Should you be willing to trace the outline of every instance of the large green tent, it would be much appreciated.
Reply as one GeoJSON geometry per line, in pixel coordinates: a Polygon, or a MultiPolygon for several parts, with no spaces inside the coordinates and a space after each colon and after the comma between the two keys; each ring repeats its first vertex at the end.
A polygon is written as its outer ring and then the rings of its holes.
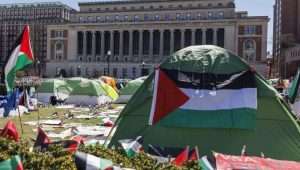
{"type": "Polygon", "coordinates": [[[142,84],[143,84],[147,77],[143,76],[144,77],[140,77],[136,79],[132,80],[127,83],[125,87],[120,89],[120,96],[116,102],[117,103],[127,103],[130,99],[135,93],[142,84]]]}
{"type": "Polygon", "coordinates": [[[39,87],[38,86],[37,93],[38,94],[37,96],[39,101],[46,103],[48,103],[51,96],[56,96],[57,99],[65,100],[68,97],[72,90],[64,80],[54,79],[44,79],[39,87]]]}
{"type": "Polygon", "coordinates": [[[104,89],[100,83],[94,80],[91,80],[83,78],[71,78],[66,80],[68,85],[72,90],[69,97],[68,97],[66,102],[71,104],[90,105],[105,104],[103,103],[111,102],[112,100],[108,95],[106,90],[104,89]]]}
{"type": "MultiPolygon", "coordinates": [[[[239,57],[224,49],[214,46],[193,46],[181,50],[175,53],[158,67],[166,72],[171,71],[179,73],[185,73],[188,78],[194,75],[202,75],[202,77],[212,76],[213,80],[225,74],[230,74],[251,72],[256,91],[256,98],[250,101],[256,100],[257,104],[255,109],[244,109],[244,113],[237,109],[233,111],[228,110],[224,111],[196,111],[190,112],[183,110],[173,110],[158,122],[154,124],[149,125],[150,113],[152,111],[154,94],[159,95],[154,89],[156,82],[161,79],[156,79],[155,73],[151,74],[128,103],[122,112],[117,122],[117,128],[110,142],[110,146],[117,145],[119,140],[124,139],[132,139],[142,135],[144,140],[143,145],[147,152],[149,145],[170,148],[183,148],[188,145],[192,147],[197,145],[201,155],[209,154],[213,151],[236,155],[240,154],[242,146],[247,145],[247,155],[259,155],[263,152],[265,156],[280,159],[300,161],[300,133],[299,126],[295,120],[288,106],[284,103],[282,99],[275,89],[239,57]]],[[[211,83],[210,80],[205,80],[200,78],[200,81],[181,81],[181,83],[187,86],[201,87],[211,83]]],[[[244,94],[237,94],[236,98],[227,99],[229,103],[235,105],[230,101],[247,100],[247,96],[240,97],[244,94]]],[[[219,89],[212,89],[211,93],[218,97],[219,89]]],[[[174,98],[169,98],[167,93],[167,100],[162,102],[169,103],[176,100],[174,98]]],[[[224,81],[225,86],[229,81],[224,81]]],[[[165,109],[162,104],[160,109],[165,109]]],[[[183,75],[182,80],[186,80],[183,75]]],[[[243,84],[243,81],[237,83],[243,84]]]]}

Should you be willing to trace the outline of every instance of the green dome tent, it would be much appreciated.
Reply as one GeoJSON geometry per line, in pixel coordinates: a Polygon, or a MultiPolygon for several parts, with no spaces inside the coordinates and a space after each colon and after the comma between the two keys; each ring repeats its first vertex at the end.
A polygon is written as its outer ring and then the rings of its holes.
{"type": "Polygon", "coordinates": [[[143,76],[145,77],[140,77],[134,80],[129,81],[125,87],[121,89],[120,90],[120,96],[116,102],[117,103],[127,103],[130,99],[135,93],[138,89],[143,83],[146,79],[147,77],[143,76]]]}
{"type": "Polygon", "coordinates": [[[48,103],[51,96],[56,96],[57,99],[64,100],[68,97],[72,90],[64,80],[54,79],[44,79],[39,87],[38,86],[37,93],[38,93],[37,97],[39,101],[44,103],[48,103]]]}
{"type": "Polygon", "coordinates": [[[66,80],[68,85],[72,90],[66,102],[70,104],[87,105],[98,105],[102,104],[113,101],[110,97],[108,97],[107,93],[97,81],[81,78],[71,78],[66,80]]]}
{"type": "Polygon", "coordinates": [[[117,129],[112,138],[109,146],[118,145],[118,140],[125,139],[133,139],[139,136],[143,136],[143,144],[145,151],[149,150],[149,145],[167,148],[183,148],[188,145],[192,147],[198,145],[201,155],[206,155],[214,151],[229,154],[239,155],[243,146],[247,144],[247,154],[259,156],[262,151],[269,158],[292,160],[300,161],[300,133],[299,126],[292,115],[291,111],[274,88],[255,72],[241,58],[222,48],[214,46],[193,46],[178,51],[159,66],[155,73],[151,74],[139,89],[121,113],[117,123],[117,129]]]}

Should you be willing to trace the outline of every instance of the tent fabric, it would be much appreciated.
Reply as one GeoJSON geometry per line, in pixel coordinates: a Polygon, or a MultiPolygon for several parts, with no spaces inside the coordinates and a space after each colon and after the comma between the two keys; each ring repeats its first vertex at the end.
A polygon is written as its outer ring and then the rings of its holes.
{"type": "Polygon", "coordinates": [[[116,102],[117,103],[127,103],[130,99],[135,93],[138,89],[143,83],[147,77],[143,76],[145,77],[140,77],[134,80],[129,81],[125,87],[121,89],[120,90],[120,95],[116,102]]]}
{"type": "Polygon", "coordinates": [[[118,90],[116,83],[116,80],[112,77],[107,76],[103,76],[99,78],[101,79],[100,80],[112,87],[115,91],[119,91],[118,90]]]}
{"type": "Polygon", "coordinates": [[[65,81],[57,79],[44,79],[46,80],[42,81],[41,86],[37,88],[38,95],[37,97],[39,101],[44,103],[48,103],[51,96],[56,96],[57,99],[64,100],[68,97],[72,90],[65,81]]]}
{"type": "Polygon", "coordinates": [[[50,96],[56,96],[57,99],[66,100],[66,103],[82,105],[95,105],[99,104],[99,105],[107,103],[117,99],[118,95],[115,90],[99,80],[91,80],[79,77],[70,78],[62,80],[58,79],[46,79],[37,90],[38,94],[37,97],[39,101],[45,103],[49,103],[50,96]]]}
{"type": "MultiPolygon", "coordinates": [[[[279,93],[259,74],[255,74],[255,80],[257,88],[257,108],[255,116],[255,125],[253,129],[226,128],[206,128],[174,127],[166,126],[160,123],[150,126],[148,123],[152,102],[153,92],[154,74],[152,73],[145,81],[121,113],[117,123],[117,128],[109,146],[119,145],[117,140],[134,138],[138,136],[143,136],[144,141],[143,146],[147,152],[149,144],[167,148],[183,148],[187,146],[198,146],[201,155],[206,155],[214,151],[235,155],[240,154],[241,148],[247,144],[247,154],[259,156],[261,152],[270,157],[276,159],[280,159],[300,161],[300,129],[288,106],[282,99],[279,93]]],[[[224,49],[214,46],[191,46],[175,53],[159,66],[159,68],[177,70],[189,72],[221,74],[230,74],[243,71],[251,70],[251,67],[239,57],[224,49]]],[[[187,118],[183,113],[181,119],[187,118]]]]}

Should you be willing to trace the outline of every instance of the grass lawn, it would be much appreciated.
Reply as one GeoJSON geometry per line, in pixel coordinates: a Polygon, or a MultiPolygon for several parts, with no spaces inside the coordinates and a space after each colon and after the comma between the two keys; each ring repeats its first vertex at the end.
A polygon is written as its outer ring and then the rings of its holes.
{"type": "MultiPolygon", "coordinates": [[[[14,117],[4,118],[0,118],[0,128],[4,127],[7,121],[11,119],[16,125],[20,135],[22,139],[28,139],[32,138],[35,139],[37,134],[37,133],[33,131],[37,127],[26,125],[25,126],[24,122],[31,121],[37,121],[38,119],[38,113],[39,112],[36,111],[32,112],[28,113],[30,114],[25,114],[21,116],[21,119],[23,123],[23,133],[22,134],[21,128],[20,121],[18,116],[14,117]]],[[[69,111],[65,109],[57,109],[54,107],[47,107],[45,108],[40,108],[39,111],[40,116],[40,120],[48,120],[52,113],[57,112],[62,116],[59,117],[63,118],[63,114],[59,113],[66,113],[69,111]]],[[[94,125],[94,126],[102,122],[101,119],[95,118],[93,119],[69,119],[71,120],[66,119],[62,122],[67,123],[81,123],[84,125],[94,125]]],[[[60,127],[58,131],[61,131],[66,129],[61,128],[60,127]]],[[[76,115],[80,114],[82,113],[76,113],[76,115]]],[[[58,118],[53,118],[56,119],[58,118]]]]}

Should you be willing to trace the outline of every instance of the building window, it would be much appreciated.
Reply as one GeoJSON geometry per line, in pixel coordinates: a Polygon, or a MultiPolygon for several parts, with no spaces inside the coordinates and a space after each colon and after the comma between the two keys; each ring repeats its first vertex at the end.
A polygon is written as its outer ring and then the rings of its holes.
{"type": "Polygon", "coordinates": [[[208,12],[208,19],[212,19],[213,15],[213,12],[208,12]]]}
{"type": "Polygon", "coordinates": [[[128,21],[129,19],[128,15],[125,15],[124,17],[124,21],[128,21]]]}
{"type": "Polygon", "coordinates": [[[134,21],[139,21],[139,16],[137,15],[134,16],[134,21]]]}
{"type": "Polygon", "coordinates": [[[147,21],[149,20],[149,15],[148,14],[144,14],[144,20],[147,21]]]}
{"type": "Polygon", "coordinates": [[[254,25],[248,25],[244,27],[244,34],[249,35],[255,35],[256,33],[256,26],[254,25]]]}
{"type": "Polygon", "coordinates": [[[114,77],[118,77],[118,68],[113,68],[113,75],[114,77]]]}
{"type": "Polygon", "coordinates": [[[155,21],[159,21],[160,20],[160,16],[159,15],[155,15],[155,21]]]}
{"type": "Polygon", "coordinates": [[[176,15],[176,20],[180,20],[181,19],[181,15],[182,14],[178,13],[176,15]]]}
{"type": "Polygon", "coordinates": [[[106,22],[110,21],[110,16],[106,16],[105,19],[106,22]]]}
{"type": "Polygon", "coordinates": [[[171,20],[171,16],[169,14],[165,14],[165,20],[167,21],[171,20]]]}
{"type": "Polygon", "coordinates": [[[133,67],[132,70],[132,77],[135,78],[136,78],[136,67],[133,67]]]}
{"type": "Polygon", "coordinates": [[[122,76],[123,78],[127,78],[127,68],[123,68],[122,71],[122,76]]]}
{"type": "Polygon", "coordinates": [[[119,21],[120,19],[119,15],[116,15],[115,17],[115,21],[119,21]]]}
{"type": "Polygon", "coordinates": [[[219,19],[223,19],[224,17],[224,12],[222,11],[218,13],[218,17],[219,19]]]}
{"type": "Polygon", "coordinates": [[[97,22],[101,22],[101,17],[99,16],[96,18],[97,22]]]}
{"type": "Polygon", "coordinates": [[[187,13],[186,17],[188,21],[189,20],[191,19],[191,13],[187,13]]]}
{"type": "Polygon", "coordinates": [[[197,19],[201,19],[202,17],[201,13],[198,13],[197,15],[197,19]]]}
{"type": "Polygon", "coordinates": [[[245,60],[249,63],[251,63],[255,62],[256,56],[256,42],[254,40],[250,39],[249,39],[245,41],[244,40],[243,49],[243,56],[245,60]]]}

